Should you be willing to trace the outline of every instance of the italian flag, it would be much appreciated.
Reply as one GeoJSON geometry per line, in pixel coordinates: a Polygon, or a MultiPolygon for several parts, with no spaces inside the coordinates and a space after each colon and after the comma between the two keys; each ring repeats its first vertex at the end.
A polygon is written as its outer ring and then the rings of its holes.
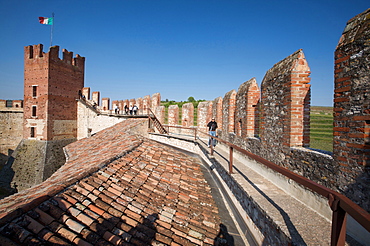
{"type": "Polygon", "coordinates": [[[53,25],[53,17],[39,17],[39,21],[41,24],[52,25],[53,25]]]}

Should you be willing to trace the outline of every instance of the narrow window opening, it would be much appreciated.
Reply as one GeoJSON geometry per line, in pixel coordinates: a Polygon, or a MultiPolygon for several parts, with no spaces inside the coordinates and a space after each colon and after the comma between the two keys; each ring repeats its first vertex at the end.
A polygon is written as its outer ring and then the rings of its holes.
{"type": "Polygon", "coordinates": [[[32,95],[35,99],[37,96],[37,87],[38,86],[34,85],[32,87],[32,95]]]}
{"type": "Polygon", "coordinates": [[[6,107],[13,107],[13,101],[11,100],[6,100],[6,107]]]}
{"type": "Polygon", "coordinates": [[[30,130],[30,134],[31,138],[34,138],[35,136],[35,127],[31,127],[30,130]]]}
{"type": "Polygon", "coordinates": [[[37,116],[37,107],[36,106],[32,106],[32,116],[35,117],[37,116]]]}

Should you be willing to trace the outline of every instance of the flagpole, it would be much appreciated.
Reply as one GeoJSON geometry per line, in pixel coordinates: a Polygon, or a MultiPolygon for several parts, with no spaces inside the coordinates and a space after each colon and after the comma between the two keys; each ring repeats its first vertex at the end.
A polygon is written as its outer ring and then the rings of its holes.
{"type": "Polygon", "coordinates": [[[54,26],[54,11],[52,14],[52,20],[53,22],[51,26],[51,30],[50,43],[50,47],[52,47],[53,32],[54,26]]]}

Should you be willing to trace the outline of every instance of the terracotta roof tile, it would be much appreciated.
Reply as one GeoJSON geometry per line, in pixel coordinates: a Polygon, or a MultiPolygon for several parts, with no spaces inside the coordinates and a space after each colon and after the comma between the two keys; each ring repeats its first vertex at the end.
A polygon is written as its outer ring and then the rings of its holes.
{"type": "Polygon", "coordinates": [[[81,213],[75,218],[82,223],[87,226],[90,226],[95,220],[89,216],[83,213],[81,213]]]}
{"type": "Polygon", "coordinates": [[[74,245],[83,246],[93,246],[93,244],[89,243],[84,240],[80,238],[75,238],[73,242],[74,245]]]}
{"type": "MultiPolygon", "coordinates": [[[[5,226],[1,230],[1,234],[8,233],[15,242],[24,242],[39,241],[64,245],[72,244],[77,245],[195,245],[212,244],[217,232],[217,226],[220,222],[217,208],[210,192],[210,188],[204,178],[198,160],[142,137],[128,133],[127,129],[143,123],[135,120],[122,123],[98,133],[93,137],[75,142],[66,147],[69,157],[65,165],[49,179],[40,185],[41,189],[31,197],[37,198],[35,203],[27,203],[28,214],[19,218],[19,212],[7,217],[5,226]],[[53,191],[48,193],[48,185],[52,185],[53,191]],[[50,195],[45,196],[43,192],[50,195]]],[[[0,207],[23,206],[19,195],[2,202],[0,207]]]]}
{"type": "Polygon", "coordinates": [[[61,237],[66,239],[72,242],[74,239],[78,237],[78,235],[70,230],[64,227],[61,228],[57,231],[58,233],[61,237]]]}
{"type": "Polygon", "coordinates": [[[70,245],[70,243],[56,236],[52,236],[48,241],[51,245],[57,245],[60,246],[58,245],[62,246],[65,245],[67,245],[65,246],[70,245]]]}
{"type": "Polygon", "coordinates": [[[68,219],[67,221],[66,219],[65,225],[73,231],[77,233],[80,233],[85,227],[84,225],[72,219],[68,219]]]}

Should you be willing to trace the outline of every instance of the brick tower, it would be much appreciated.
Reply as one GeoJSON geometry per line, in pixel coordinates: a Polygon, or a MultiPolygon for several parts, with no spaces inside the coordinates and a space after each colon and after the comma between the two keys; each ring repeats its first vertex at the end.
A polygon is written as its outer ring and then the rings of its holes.
{"type": "Polygon", "coordinates": [[[63,49],[63,59],[59,59],[59,46],[53,46],[48,53],[44,53],[42,44],[32,46],[26,46],[24,49],[24,139],[51,140],[69,139],[77,137],[77,106],[76,99],[78,99],[84,86],[84,66],[85,58],[78,55],[72,59],[73,53],[63,49]]]}
{"type": "Polygon", "coordinates": [[[59,59],[59,46],[51,47],[48,53],[43,53],[43,44],[38,45],[24,47],[24,106],[23,139],[16,149],[14,156],[16,156],[12,165],[14,176],[11,182],[11,186],[16,190],[20,191],[28,188],[40,183],[49,177],[64,164],[66,159],[63,151],[63,147],[77,139],[77,100],[82,94],[82,89],[84,86],[84,66],[85,58],[78,55],[72,59],[73,53],[63,49],[63,59],[59,59]]]}

